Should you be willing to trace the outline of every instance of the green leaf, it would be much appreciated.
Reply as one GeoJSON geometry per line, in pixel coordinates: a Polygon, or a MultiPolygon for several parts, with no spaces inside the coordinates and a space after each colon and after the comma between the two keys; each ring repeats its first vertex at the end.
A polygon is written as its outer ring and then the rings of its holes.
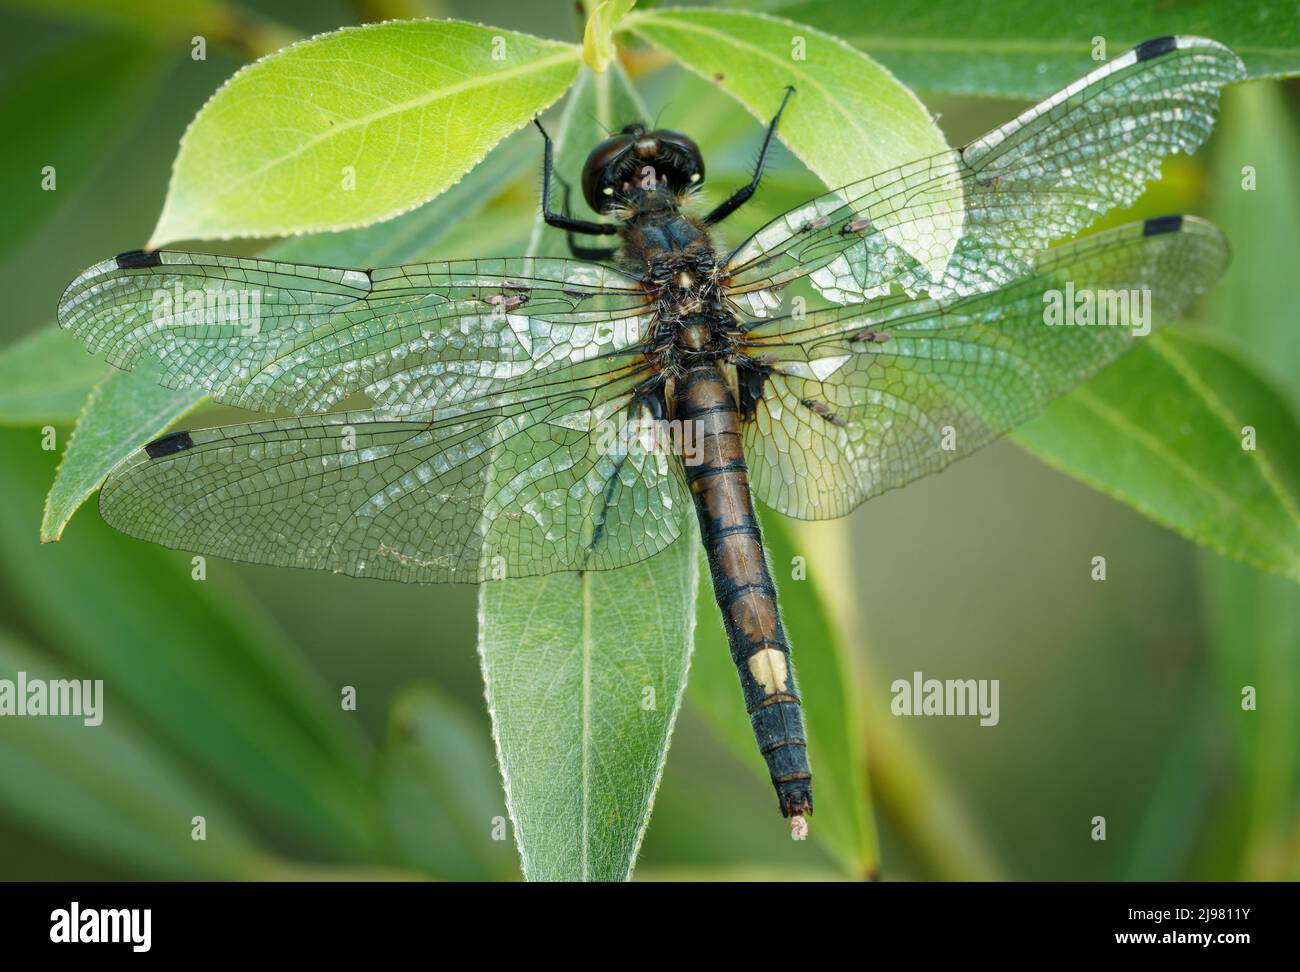
{"type": "Polygon", "coordinates": [[[377,775],[380,796],[399,862],[443,879],[460,880],[510,879],[518,876],[518,861],[510,846],[505,807],[488,734],[483,731],[481,714],[476,721],[431,687],[413,687],[403,690],[392,704],[389,728],[377,775]]]}
{"type": "Polygon", "coordinates": [[[991,0],[976,5],[961,0],[903,0],[887,4],[846,4],[838,0],[797,0],[775,4],[773,12],[839,36],[882,63],[909,86],[926,91],[1031,99],[1043,98],[1096,67],[1096,38],[1104,39],[1104,61],[1146,40],[1170,34],[1197,35],[1219,40],[1242,57],[1251,78],[1290,76],[1300,72],[1300,20],[1289,0],[1255,3],[1247,9],[1213,0],[1188,0],[1175,4],[1132,3],[1127,0],[1098,0],[1085,6],[1040,3],[1036,0],[991,0]]]}
{"type": "Polygon", "coordinates": [[[499,760],[525,877],[529,880],[615,881],[628,879],[647,824],[685,682],[694,630],[693,599],[698,579],[692,533],[644,563],[619,570],[560,574],[482,584],[480,598],[479,649],[499,760]]]}
{"type": "Polygon", "coordinates": [[[13,612],[81,668],[103,678],[120,704],[129,705],[152,730],[265,819],[330,858],[344,859],[365,853],[376,844],[378,818],[364,775],[363,748],[351,722],[319,678],[265,622],[257,608],[210,562],[204,582],[192,580],[189,561],[170,552],[118,536],[96,518],[89,518],[57,545],[41,547],[35,543],[37,513],[54,462],[30,430],[0,431],[0,489],[14,512],[0,521],[0,572],[14,600],[13,612]]]}
{"type": "Polygon", "coordinates": [[[204,392],[194,390],[174,390],[162,387],[154,370],[145,368],[135,372],[113,371],[92,391],[83,415],[67,445],[59,470],[47,496],[39,536],[43,543],[58,541],[65,527],[77,509],[102,483],[116,459],[130,454],[143,442],[156,437],[205,398],[204,392]]]}
{"type": "Polygon", "coordinates": [[[59,50],[15,72],[0,95],[0,130],[6,134],[5,165],[0,171],[0,197],[5,200],[5,223],[0,238],[0,260],[6,257],[44,221],[75,198],[122,135],[130,118],[141,110],[144,93],[160,73],[162,59],[158,51],[130,38],[106,37],[84,41],[59,50]]]}
{"type": "Polygon", "coordinates": [[[412,211],[385,222],[344,232],[299,237],[283,241],[268,248],[265,255],[286,261],[343,267],[370,268],[436,259],[438,246],[448,234],[477,215],[508,185],[526,171],[531,173],[541,156],[542,144],[537,132],[531,128],[508,138],[493,150],[459,182],[432,201],[412,211]]]}
{"type": "MultiPolygon", "coordinates": [[[[626,569],[493,582],[480,588],[479,648],[498,758],[525,877],[530,880],[624,880],[630,875],[652,806],[685,683],[693,635],[695,590],[698,582],[692,531],[654,558],[626,569]]],[[[556,169],[572,172],[605,129],[622,126],[628,118],[647,117],[623,71],[615,65],[599,77],[584,70],[567,102],[556,135],[556,169]]],[[[564,236],[539,224],[529,251],[544,256],[564,251],[564,236]]]]}
{"type": "Polygon", "coordinates": [[[580,48],[523,34],[454,21],[388,23],[340,30],[296,45],[240,70],[201,110],[183,138],[163,212],[150,244],[152,248],[177,239],[299,234],[350,228],[393,217],[429,200],[459,180],[494,145],[558,98],[570,86],[579,66],[580,48]]]}
{"type": "MultiPolygon", "coordinates": [[[[823,842],[845,873],[859,879],[875,876],[879,868],[878,847],[869,804],[860,674],[853,670],[835,627],[827,613],[820,588],[825,570],[834,566],[822,552],[809,556],[811,546],[797,542],[781,516],[763,516],[763,530],[786,627],[790,636],[798,681],[802,690],[810,758],[813,767],[815,810],[810,826],[811,836],[823,842]],[[795,558],[803,557],[808,577],[794,580],[795,558]]],[[[689,695],[730,749],[764,781],[769,779],[768,769],[756,748],[723,629],[711,589],[705,584],[698,595],[699,623],[689,695]]],[[[778,825],[773,797],[773,826],[778,825]]]]}
{"type": "Polygon", "coordinates": [[[1226,349],[1181,331],[1155,335],[1015,433],[1016,439],[1053,466],[1130,505],[1157,522],[1212,550],[1300,582],[1300,512],[1284,481],[1300,463],[1300,425],[1284,400],[1247,365],[1226,349]],[[1258,449],[1243,448],[1244,427],[1256,429],[1258,449]]]}
{"type": "MultiPolygon", "coordinates": [[[[87,725],[84,717],[5,714],[0,738],[0,807],[30,827],[76,846],[85,853],[154,876],[172,879],[251,879],[261,855],[235,817],[214,793],[190,780],[175,759],[134,722],[112,680],[102,680],[98,725],[87,725]],[[198,814],[206,818],[206,841],[191,840],[192,818],[198,814]]],[[[100,680],[99,672],[61,669],[18,642],[13,635],[0,630],[0,676],[14,692],[21,672],[29,685],[39,680],[100,680]]]]}
{"type": "Polygon", "coordinates": [[[617,56],[617,49],[613,36],[621,21],[635,4],[636,0],[599,0],[587,21],[584,32],[583,53],[584,60],[588,67],[598,73],[604,72],[617,56]]]}
{"type": "Polygon", "coordinates": [[[797,88],[777,135],[827,186],[839,186],[904,162],[945,151],[947,144],[922,103],[884,69],[837,38],[792,22],[767,16],[729,11],[667,9],[635,12],[624,20],[625,29],[665,50],[691,71],[716,83],[766,125],[780,105],[786,85],[797,88]]]}
{"type": "MultiPolygon", "coordinates": [[[[787,85],[797,89],[781,120],[778,135],[791,151],[829,187],[841,186],[895,166],[947,151],[947,143],[923,104],[884,68],[836,37],[787,20],[736,11],[667,9],[631,13],[622,24],[636,36],[664,49],[691,71],[713,81],[766,124],[777,111],[787,85]]],[[[942,271],[961,233],[960,207],[886,231],[901,246],[924,242],[927,263],[942,271]],[[936,239],[946,246],[931,250],[936,239]]],[[[955,176],[949,193],[936,193],[935,198],[961,199],[955,176]]]]}
{"type": "Polygon", "coordinates": [[[110,366],[98,360],[56,327],[47,325],[0,351],[0,425],[71,424],[81,413],[88,394],[110,372],[110,366]]]}

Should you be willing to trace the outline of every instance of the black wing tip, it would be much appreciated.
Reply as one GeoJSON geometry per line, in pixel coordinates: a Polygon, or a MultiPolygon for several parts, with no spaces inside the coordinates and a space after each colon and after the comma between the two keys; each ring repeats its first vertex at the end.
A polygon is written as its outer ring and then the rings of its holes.
{"type": "Polygon", "coordinates": [[[1149,60],[1163,55],[1177,49],[1177,38],[1171,34],[1146,41],[1134,47],[1134,51],[1137,61],[1149,60]]]}
{"type": "Polygon", "coordinates": [[[189,431],[178,431],[158,438],[146,444],[144,448],[147,455],[152,459],[156,459],[190,449],[195,445],[189,431]]]}
{"type": "Polygon", "coordinates": [[[160,251],[147,251],[139,249],[118,254],[115,258],[118,269],[142,269],[161,265],[160,251]]]}
{"type": "Polygon", "coordinates": [[[1167,215],[1145,219],[1143,226],[1143,236],[1152,236],[1181,231],[1184,217],[1180,215],[1167,215]]]}

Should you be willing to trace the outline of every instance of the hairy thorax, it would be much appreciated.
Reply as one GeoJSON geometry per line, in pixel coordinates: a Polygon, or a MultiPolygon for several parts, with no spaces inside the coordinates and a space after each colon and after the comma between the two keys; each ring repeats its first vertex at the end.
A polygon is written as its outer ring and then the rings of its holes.
{"type": "Polygon", "coordinates": [[[648,296],[656,311],[652,343],[668,370],[678,373],[701,359],[715,360],[729,356],[734,349],[736,322],[725,303],[720,287],[720,267],[707,231],[680,212],[673,210],[643,212],[624,229],[624,249],[628,259],[642,267],[648,296]]]}

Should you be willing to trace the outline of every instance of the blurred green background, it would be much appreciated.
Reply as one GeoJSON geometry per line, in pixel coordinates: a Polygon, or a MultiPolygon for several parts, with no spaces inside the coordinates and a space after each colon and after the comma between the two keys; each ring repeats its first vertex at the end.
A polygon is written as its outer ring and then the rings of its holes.
{"type": "MultiPolygon", "coordinates": [[[[864,705],[884,878],[1143,879],[1300,878],[1300,588],[1205,552],[1003,441],[941,474],[869,503],[844,521],[790,533],[795,552],[846,542],[853,569],[832,586],[864,705]],[[912,675],[1001,679],[1001,723],[993,729],[967,719],[893,719],[888,683],[912,675]],[[1260,688],[1259,712],[1239,710],[1243,684],[1260,688]],[[1110,579],[1090,581],[1090,559],[1105,554],[1110,579]],[[1107,840],[1089,839],[1093,816],[1107,817],[1107,840]]],[[[380,877],[518,878],[513,844],[494,839],[483,821],[505,816],[475,646],[474,588],[415,587],[209,561],[206,582],[191,582],[188,558],[111,533],[88,504],[54,546],[36,543],[43,501],[60,456],[40,448],[40,424],[0,428],[0,678],[19,669],[105,679],[109,722],[94,731],[56,720],[0,719],[0,879],[380,877]],[[190,840],[190,818],[207,817],[209,840],[190,840]],[[357,711],[340,710],[341,686],[356,686],[357,711]]],[[[2,4],[0,118],[36,159],[62,158],[57,193],[37,193],[21,147],[6,166],[5,205],[13,211],[0,240],[1,345],[49,327],[60,291],[84,266],[143,243],[157,219],[179,137],[204,100],[248,58],[237,44],[210,43],[207,61],[190,60],[187,28],[165,41],[122,29],[113,16],[53,15],[2,4]]],[[[1196,326],[1214,330],[1300,403],[1293,259],[1300,228],[1300,97],[1295,82],[1258,82],[1228,91],[1213,141],[1192,159],[1177,158],[1131,215],[1191,211],[1220,221],[1235,249],[1232,277],[1196,326]],[[1242,156],[1270,175],[1247,205],[1233,192],[1242,156]]],[[[715,736],[688,693],[638,867],[638,878],[837,878],[846,876],[817,842],[791,843],[766,783],[715,736]]],[[[664,125],[694,134],[706,153],[713,193],[745,181],[762,128],[733,102],[674,67],[650,65],[637,82],[664,125]]],[[[496,151],[537,153],[508,191],[431,245],[430,258],[522,253],[536,212],[541,146],[525,131],[496,151]]],[[[570,2],[429,4],[433,12],[569,40],[577,36],[570,2]]],[[[757,205],[729,222],[731,241],[820,189],[818,182],[779,147],[757,205]]],[[[315,34],[391,8],[382,3],[266,2],[245,5],[290,35],[315,34]]],[[[921,93],[954,145],[1012,117],[1024,102],[921,93]]],[[[97,373],[88,358],[88,375],[50,376],[78,390],[97,373]]],[[[202,245],[203,249],[254,253],[263,243],[202,245]]],[[[217,408],[185,423],[214,424],[217,408]]]]}

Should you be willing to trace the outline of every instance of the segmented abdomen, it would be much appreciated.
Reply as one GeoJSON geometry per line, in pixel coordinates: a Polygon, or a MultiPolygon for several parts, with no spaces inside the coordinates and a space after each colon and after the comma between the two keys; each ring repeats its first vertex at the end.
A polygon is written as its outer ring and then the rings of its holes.
{"type": "Polygon", "coordinates": [[[691,434],[696,448],[685,462],[686,477],[692,489],[715,592],[757,742],[769,769],[784,816],[812,813],[811,777],[798,690],[790,660],[790,649],[778,608],[776,593],[764,555],[760,528],[750,496],[738,409],[715,361],[708,361],[688,367],[676,388],[676,418],[682,422],[684,437],[691,434]]]}

